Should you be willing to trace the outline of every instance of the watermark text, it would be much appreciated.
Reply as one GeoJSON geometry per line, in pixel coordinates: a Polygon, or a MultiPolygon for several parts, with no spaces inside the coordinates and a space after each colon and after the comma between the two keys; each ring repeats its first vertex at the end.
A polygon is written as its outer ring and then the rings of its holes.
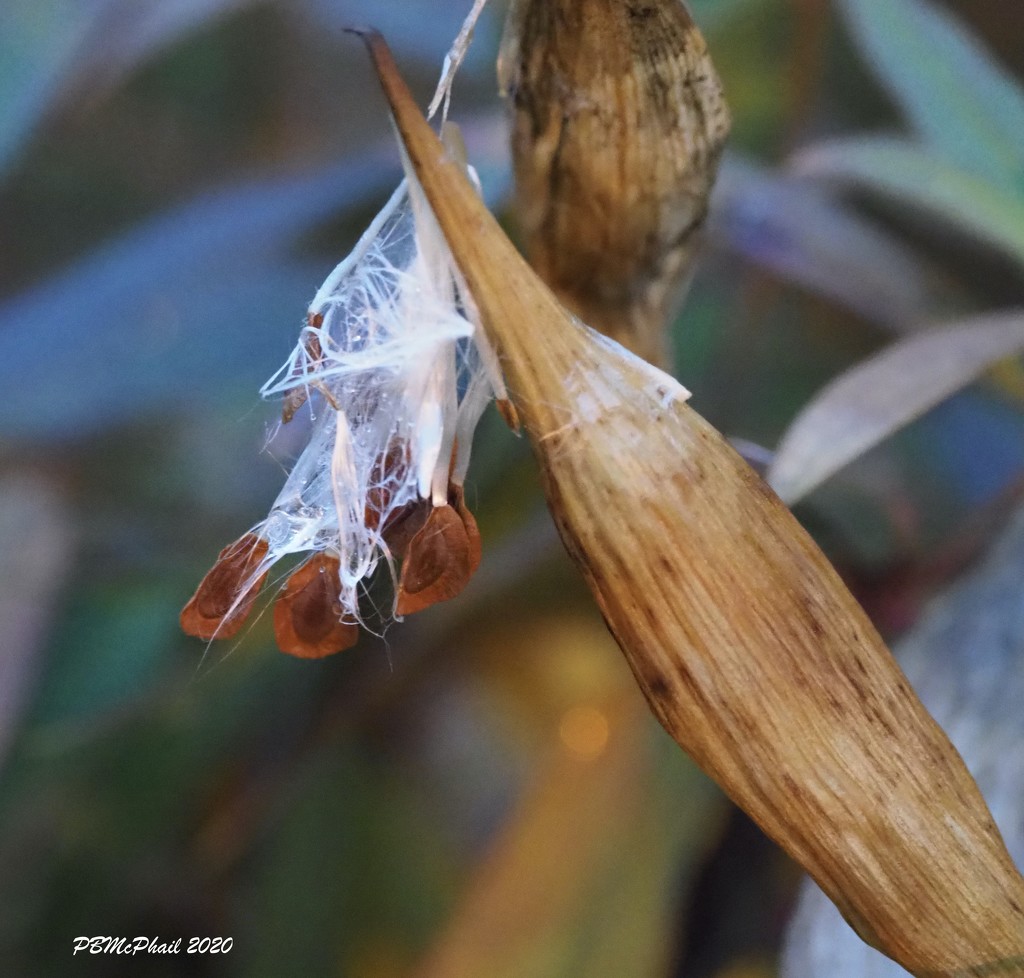
{"type": "Polygon", "coordinates": [[[88,954],[114,954],[121,955],[154,954],[172,955],[183,954],[213,954],[230,952],[233,946],[233,937],[194,937],[187,939],[181,938],[165,940],[158,937],[138,936],[133,938],[106,936],[79,936],[73,940],[73,956],[79,953],[88,954]]]}

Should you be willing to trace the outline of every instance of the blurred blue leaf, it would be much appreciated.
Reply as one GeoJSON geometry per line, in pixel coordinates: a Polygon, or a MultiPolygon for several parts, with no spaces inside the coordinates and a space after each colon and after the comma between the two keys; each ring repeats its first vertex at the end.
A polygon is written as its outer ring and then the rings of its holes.
{"type": "Polygon", "coordinates": [[[978,177],[1024,194],[1024,92],[958,20],[926,0],[839,0],[853,34],[879,77],[921,135],[949,162],[978,177]]]}
{"type": "Polygon", "coordinates": [[[900,139],[881,137],[855,137],[827,141],[804,150],[793,159],[793,169],[799,173],[855,186],[880,195],[900,207],[910,207],[947,223],[1002,251],[1024,265],[1024,197],[1019,197],[937,157],[926,149],[900,139]]]}
{"type": "Polygon", "coordinates": [[[980,506],[988,504],[1021,480],[1024,469],[1024,417],[1018,407],[982,391],[966,391],[940,405],[920,422],[928,443],[924,453],[934,478],[942,485],[957,492],[966,506],[980,506]]]}
{"type": "Polygon", "coordinates": [[[930,315],[936,303],[926,265],[892,238],[812,186],[730,154],[724,162],[714,193],[709,224],[711,232],[731,249],[791,281],[834,300],[874,322],[903,330],[930,315]]]}
{"type": "Polygon", "coordinates": [[[253,884],[235,892],[232,933],[239,934],[237,953],[247,978],[272,978],[294,974],[314,976],[408,974],[407,962],[434,929],[453,898],[452,855],[448,833],[429,797],[408,770],[385,763],[387,758],[362,754],[355,746],[333,745],[299,770],[285,807],[247,855],[247,873],[253,884]]]}
{"type": "Polygon", "coordinates": [[[0,407],[0,432],[19,437],[63,437],[172,406],[217,397],[224,388],[256,387],[285,357],[296,336],[308,297],[333,264],[329,259],[317,266],[286,261],[285,254],[298,236],[342,209],[386,192],[397,182],[397,167],[372,154],[301,178],[258,181],[228,191],[211,194],[156,218],[91,254],[53,281],[46,282],[0,307],[0,382],[7,393],[0,407]]]}
{"type": "MultiPolygon", "coordinates": [[[[340,242],[335,256],[301,263],[288,256],[297,238],[350,207],[371,207],[397,184],[400,177],[397,148],[388,144],[302,177],[260,180],[203,196],[155,218],[96,250],[60,275],[0,305],[0,382],[8,393],[0,405],[0,436],[63,438],[166,409],[206,403],[242,389],[254,391],[286,357],[303,322],[306,302],[346,249],[340,242]],[[44,354],[37,355],[41,336],[48,337],[44,354]]],[[[486,200],[493,205],[507,191],[508,165],[495,165],[503,130],[490,115],[467,119],[465,134],[472,158],[482,164],[486,200]]]]}

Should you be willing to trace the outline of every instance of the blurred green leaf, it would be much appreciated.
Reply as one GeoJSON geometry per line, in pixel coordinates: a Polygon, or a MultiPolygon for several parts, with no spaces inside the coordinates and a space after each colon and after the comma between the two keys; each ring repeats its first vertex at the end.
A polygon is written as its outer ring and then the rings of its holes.
{"type": "Polygon", "coordinates": [[[749,13],[753,8],[764,3],[764,0],[689,0],[688,5],[698,25],[705,34],[726,28],[738,16],[749,13]]]}
{"type": "Polygon", "coordinates": [[[928,316],[937,305],[930,274],[923,260],[879,229],[816,188],[732,154],[725,158],[714,193],[709,228],[717,239],[750,260],[803,287],[834,300],[874,322],[901,330],[928,316]]]}
{"type": "Polygon", "coordinates": [[[70,515],[66,501],[50,480],[32,473],[4,474],[0,484],[0,661],[0,766],[43,664],[42,643],[52,625],[60,592],[68,575],[75,547],[70,515]]]}
{"type": "Polygon", "coordinates": [[[122,583],[95,588],[79,585],[75,603],[65,616],[54,642],[55,655],[50,662],[33,711],[34,722],[41,724],[82,720],[134,701],[152,686],[159,669],[166,664],[168,654],[178,641],[177,623],[178,595],[160,588],[131,588],[122,583]]]}
{"type": "Polygon", "coordinates": [[[927,0],[839,0],[854,35],[876,73],[917,130],[946,161],[979,178],[1024,196],[1024,91],[957,19],[927,0]]]}
{"type": "Polygon", "coordinates": [[[319,975],[342,974],[338,966],[342,950],[356,935],[360,882],[357,875],[361,846],[360,837],[366,832],[368,812],[361,810],[373,783],[352,756],[341,755],[324,759],[309,772],[304,792],[289,799],[288,807],[251,859],[250,885],[241,889],[236,923],[231,928],[237,944],[234,954],[244,965],[238,972],[250,978],[272,978],[289,973],[319,975]],[[318,845],[315,840],[330,840],[328,845],[318,845]]]}
{"type": "Polygon", "coordinates": [[[235,907],[237,951],[247,978],[274,978],[289,974],[375,976],[393,973],[419,949],[451,899],[453,884],[450,856],[445,850],[445,833],[430,808],[429,800],[402,771],[388,766],[384,758],[369,759],[354,745],[338,745],[307,763],[298,793],[290,794],[272,826],[248,858],[250,886],[241,888],[235,907]]]}
{"type": "Polygon", "coordinates": [[[851,185],[879,195],[900,207],[909,207],[957,228],[1002,251],[1024,265],[1024,197],[1019,197],[937,157],[926,149],[904,140],[882,137],[850,137],[814,145],[800,152],[792,161],[793,170],[800,174],[851,185]]]}
{"type": "Polygon", "coordinates": [[[562,720],[561,739],[545,756],[540,775],[523,796],[470,878],[457,909],[432,947],[412,973],[417,978],[472,978],[485,973],[493,978],[541,978],[582,975],[598,978],[662,975],[666,970],[676,874],[690,869],[713,823],[718,794],[654,724],[634,692],[624,685],[617,698],[601,701],[591,715],[607,719],[607,743],[584,740],[575,745],[562,720]]]}
{"type": "MultiPolygon", "coordinates": [[[[0,785],[0,872],[9,892],[20,893],[19,912],[0,919],[0,958],[13,974],[63,974],[68,953],[67,935],[93,932],[186,934],[231,933],[213,874],[234,857],[236,844],[283,781],[274,761],[289,751],[308,721],[308,712],[325,669],[299,670],[286,657],[235,655],[230,667],[192,678],[187,660],[162,689],[146,688],[112,714],[30,727],[0,785]],[[29,954],[34,967],[16,968],[8,949],[13,944],[29,954]],[[231,807],[239,795],[247,804],[231,807]]],[[[167,973],[150,962],[135,960],[131,975],[162,976],[167,973]]],[[[82,975],[113,975],[108,966],[81,969],[82,975]]]]}
{"type": "Polygon", "coordinates": [[[752,0],[742,12],[742,16],[729,16],[720,20],[712,14],[712,3],[708,3],[696,21],[705,33],[720,26],[714,39],[717,43],[712,52],[717,71],[723,81],[732,121],[730,144],[731,148],[762,155],[773,155],[783,144],[781,136],[786,124],[790,86],[779,55],[791,45],[790,5],[783,0],[752,0]]]}

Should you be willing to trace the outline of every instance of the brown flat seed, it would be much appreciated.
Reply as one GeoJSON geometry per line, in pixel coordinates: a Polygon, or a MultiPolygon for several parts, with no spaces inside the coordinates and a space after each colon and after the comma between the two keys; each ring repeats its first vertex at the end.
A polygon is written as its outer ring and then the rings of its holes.
{"type": "Polygon", "coordinates": [[[338,599],[339,560],[335,557],[318,553],[290,576],[274,606],[274,625],[276,642],[282,652],[302,658],[320,658],[348,649],[357,642],[359,631],[355,622],[343,619],[344,612],[338,599]]]}
{"type": "Polygon", "coordinates": [[[469,539],[465,523],[458,513],[449,505],[432,508],[423,526],[411,540],[402,569],[396,604],[396,615],[402,616],[422,610],[436,603],[453,598],[459,594],[468,582],[472,574],[469,539]]]}
{"type": "Polygon", "coordinates": [[[268,543],[252,533],[248,533],[221,551],[216,562],[200,583],[195,593],[181,612],[180,625],[186,633],[205,640],[234,637],[244,623],[250,612],[258,592],[266,577],[266,572],[250,584],[250,579],[268,551],[268,543]]]}
{"type": "Polygon", "coordinates": [[[283,400],[281,417],[284,424],[289,423],[308,398],[308,393],[305,386],[293,388],[286,393],[283,400]]]}
{"type": "Polygon", "coordinates": [[[431,510],[430,500],[417,500],[392,513],[385,524],[382,535],[392,554],[397,557],[404,558],[414,537],[423,529],[431,510]]]}

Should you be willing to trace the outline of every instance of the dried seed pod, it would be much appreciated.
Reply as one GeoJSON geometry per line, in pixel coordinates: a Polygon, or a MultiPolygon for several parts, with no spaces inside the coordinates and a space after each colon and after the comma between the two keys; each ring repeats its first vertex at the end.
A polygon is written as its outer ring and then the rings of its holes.
{"type": "Polygon", "coordinates": [[[667,361],[666,323],[675,312],[691,270],[721,151],[731,125],[728,109],[704,39],[680,0],[517,0],[510,10],[499,63],[499,81],[513,105],[513,150],[520,221],[530,262],[561,300],[585,321],[654,363],[667,361]]]}
{"type": "Polygon", "coordinates": [[[470,543],[466,526],[459,514],[449,504],[432,508],[423,526],[410,542],[401,572],[395,612],[399,616],[415,613],[436,603],[456,597],[463,589],[472,575],[470,543]]]}
{"type": "Polygon", "coordinates": [[[325,554],[316,554],[295,571],[288,579],[274,606],[274,628],[276,641],[281,652],[303,658],[321,658],[344,650],[354,645],[358,639],[359,629],[354,621],[344,619],[344,612],[338,597],[339,563],[338,558],[325,554]]]}
{"type": "Polygon", "coordinates": [[[214,565],[199,584],[196,591],[180,613],[180,626],[188,634],[208,641],[217,638],[231,638],[239,631],[249,614],[258,593],[266,577],[266,572],[254,577],[268,550],[267,542],[254,534],[248,533],[221,551],[214,565]]]}
{"type": "Polygon", "coordinates": [[[755,821],[807,869],[862,936],[918,976],[1020,974],[1024,951],[1024,887],[975,783],[949,740],[921,704],[870,622],[801,525],[714,429],[686,405],[678,383],[574,321],[526,265],[443,150],[411,99],[382,40],[369,42],[405,148],[501,359],[515,403],[535,450],[552,514],[655,714],[670,733],[755,821]]]}

